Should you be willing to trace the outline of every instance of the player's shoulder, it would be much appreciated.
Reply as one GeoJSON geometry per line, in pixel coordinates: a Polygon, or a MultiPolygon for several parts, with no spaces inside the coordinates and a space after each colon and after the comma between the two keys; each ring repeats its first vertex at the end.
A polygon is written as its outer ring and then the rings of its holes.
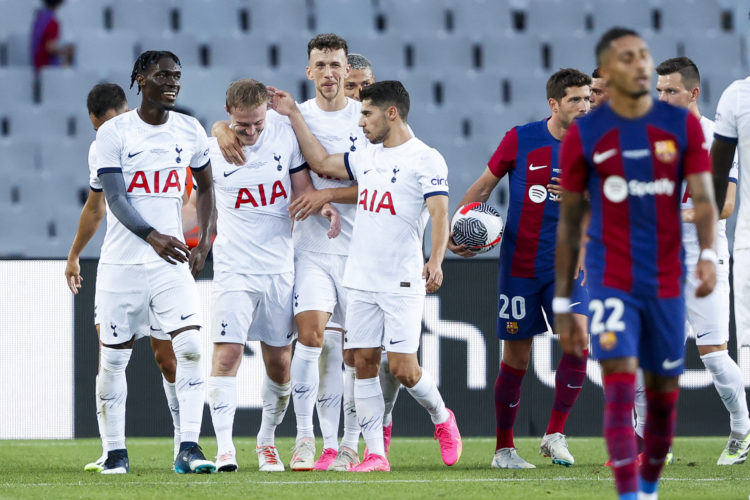
{"type": "Polygon", "coordinates": [[[103,133],[111,133],[114,131],[126,131],[132,127],[134,117],[136,117],[137,110],[133,109],[113,117],[102,124],[97,131],[97,138],[103,133]]]}
{"type": "Polygon", "coordinates": [[[176,111],[170,111],[170,119],[174,125],[179,126],[183,126],[189,129],[199,129],[203,130],[203,127],[198,119],[190,115],[176,111]]]}
{"type": "Polygon", "coordinates": [[[423,161],[428,161],[435,162],[433,161],[445,162],[443,155],[435,148],[427,144],[415,136],[413,136],[406,144],[408,147],[411,154],[423,161]]]}

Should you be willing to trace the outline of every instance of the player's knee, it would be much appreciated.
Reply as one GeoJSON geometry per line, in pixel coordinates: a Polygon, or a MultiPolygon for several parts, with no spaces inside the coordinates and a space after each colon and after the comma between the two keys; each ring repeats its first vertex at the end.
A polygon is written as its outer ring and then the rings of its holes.
{"type": "Polygon", "coordinates": [[[406,387],[412,387],[418,383],[421,377],[421,371],[419,366],[412,366],[404,363],[396,364],[390,363],[390,372],[406,387]]]}
{"type": "Polygon", "coordinates": [[[189,329],[173,334],[172,344],[175,356],[178,364],[182,362],[188,362],[199,363],[201,358],[201,341],[198,330],[194,329],[189,329]]]}

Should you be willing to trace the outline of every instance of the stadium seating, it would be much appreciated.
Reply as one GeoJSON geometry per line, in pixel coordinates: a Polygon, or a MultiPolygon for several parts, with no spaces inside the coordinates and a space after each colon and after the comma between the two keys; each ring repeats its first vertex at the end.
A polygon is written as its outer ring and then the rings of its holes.
{"type": "Polygon", "coordinates": [[[613,25],[633,26],[645,36],[656,62],[679,55],[689,56],[697,62],[703,78],[701,110],[710,117],[722,90],[734,79],[744,77],[748,69],[742,19],[735,19],[736,31],[727,30],[727,16],[742,14],[719,0],[608,0],[605,4],[586,0],[286,0],[280,2],[269,0],[67,0],[58,12],[64,40],[77,45],[74,68],[48,68],[40,72],[37,95],[29,52],[29,32],[35,11],[42,3],[31,0],[0,0],[0,157],[9,159],[0,168],[13,181],[0,194],[0,207],[26,208],[30,179],[56,172],[75,178],[76,184],[58,183],[58,188],[74,191],[69,197],[42,190],[62,208],[54,221],[30,214],[37,222],[21,229],[14,248],[5,239],[0,254],[36,255],[68,252],[59,236],[49,236],[49,224],[70,230],[59,214],[79,212],[87,189],[86,155],[92,134],[84,104],[89,87],[100,81],[115,81],[125,89],[131,108],[139,106],[138,89],[128,89],[134,60],[141,51],[166,49],[175,52],[184,64],[179,106],[193,113],[208,128],[214,120],[225,118],[224,97],[229,81],[249,76],[291,92],[299,102],[315,95],[312,84],[305,75],[307,41],[314,33],[335,32],[347,38],[349,49],[371,59],[377,80],[402,79],[413,102],[409,122],[419,137],[438,148],[450,162],[454,203],[480,172],[505,131],[515,124],[543,118],[549,114],[543,88],[549,73],[567,65],[589,72],[595,67],[594,46],[599,35],[613,25]],[[30,234],[35,226],[42,236],[30,234]]]}

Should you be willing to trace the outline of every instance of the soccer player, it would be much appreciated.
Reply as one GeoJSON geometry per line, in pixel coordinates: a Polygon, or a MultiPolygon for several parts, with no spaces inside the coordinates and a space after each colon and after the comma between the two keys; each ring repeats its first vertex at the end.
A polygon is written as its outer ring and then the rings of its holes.
{"type": "MultiPolygon", "coordinates": [[[[729,270],[729,252],[725,221],[734,211],[737,181],[737,166],[735,162],[730,173],[726,197],[718,225],[716,244],[718,256],[716,287],[712,293],[702,298],[697,298],[694,293],[698,283],[695,277],[695,267],[698,260],[699,250],[696,229],[693,223],[693,209],[689,190],[685,189],[682,196],[683,242],[687,272],[685,290],[687,318],[696,335],[696,343],[703,363],[711,374],[715,387],[730,415],[730,436],[727,445],[718,460],[717,465],[730,465],[744,462],[750,450],[750,422],[742,373],[736,362],[730,357],[728,353],[730,297],[729,270]]],[[[711,120],[701,115],[698,106],[698,98],[700,94],[700,74],[695,64],[686,56],[666,60],[657,66],[657,88],[659,100],[685,108],[699,120],[707,143],[712,144],[714,124],[711,120]]]]}
{"type": "Polygon", "coordinates": [[[601,77],[598,66],[592,73],[591,93],[590,98],[591,109],[593,110],[605,102],[608,98],[607,82],[601,77]]]}
{"type": "Polygon", "coordinates": [[[373,84],[361,90],[362,108],[359,124],[372,145],[366,149],[331,155],[321,145],[310,131],[302,114],[288,93],[273,88],[272,106],[282,114],[289,116],[304,155],[313,171],[323,175],[354,180],[358,183],[357,214],[342,282],[348,291],[345,349],[354,351],[356,369],[355,394],[357,419],[370,452],[360,464],[349,469],[356,472],[389,471],[390,467],[385,451],[383,433],[384,402],[378,374],[382,345],[388,352],[391,370],[412,395],[429,413],[436,427],[435,438],[439,439],[443,461],[448,465],[456,463],[461,455],[462,443],[453,413],[447,409],[433,379],[419,366],[416,353],[419,345],[425,291],[434,292],[441,286],[443,277],[441,266],[448,236],[447,166],[439,153],[414,137],[406,124],[409,108],[409,95],[399,81],[386,81],[373,84]],[[432,253],[427,263],[423,265],[422,240],[429,212],[432,223],[432,253]]]}
{"type": "MultiPolygon", "coordinates": [[[[513,427],[519,406],[521,384],[529,363],[533,337],[547,331],[543,311],[552,319],[551,303],[554,281],[553,253],[559,208],[559,178],[558,154],[560,143],[573,121],[589,112],[590,78],[576,69],[561,69],[547,80],[547,97],[552,115],[547,119],[516,127],[507,132],[479,179],[468,189],[458,206],[473,202],[485,202],[502,177],[508,173],[510,186],[510,201],[500,255],[500,269],[498,278],[499,302],[497,334],[503,341],[503,356],[495,387],[495,403],[497,423],[497,439],[492,468],[536,468],[518,455],[513,441],[513,427]]],[[[554,463],[570,466],[575,460],[568,450],[564,434],[564,425],[585,381],[587,352],[580,355],[564,354],[557,369],[553,408],[540,450],[544,456],[552,457],[554,463]]],[[[582,272],[576,289],[576,319],[585,331],[587,302],[582,272]]],[[[448,247],[456,254],[468,257],[475,255],[451,240],[448,247]]]]}
{"type": "MultiPolygon", "coordinates": [[[[260,340],[266,371],[262,386],[263,414],[256,449],[260,470],[268,472],[285,470],[274,441],[275,429],[283,419],[292,389],[290,382],[290,365],[294,333],[293,322],[294,252],[291,232],[292,222],[288,211],[289,199],[314,188],[294,134],[289,124],[281,120],[266,120],[268,93],[265,85],[251,78],[232,82],[226,93],[226,107],[232,130],[245,146],[246,163],[240,167],[225,161],[214,138],[210,142],[211,160],[215,168],[218,214],[218,233],[214,247],[213,343],[214,349],[212,372],[208,382],[208,398],[218,445],[217,471],[234,471],[238,468],[235,448],[232,442],[232,428],[237,402],[237,372],[240,365],[246,340],[260,340]]],[[[336,210],[326,203],[320,213],[330,220],[327,238],[335,238],[341,227],[336,210]]]]}
{"type": "Polygon", "coordinates": [[[344,86],[344,90],[346,97],[359,101],[359,93],[361,89],[375,82],[375,78],[373,74],[371,63],[367,58],[360,54],[354,53],[349,53],[347,58],[350,70],[345,80],[344,86]]]}
{"type": "Polygon", "coordinates": [[[214,472],[214,464],[206,460],[198,444],[204,401],[204,378],[201,364],[200,303],[194,278],[202,269],[214,230],[214,196],[206,133],[196,119],[172,111],[180,88],[181,66],[177,56],[168,51],[146,51],[136,60],[131,76],[131,85],[136,82],[142,97],[140,108],[110,119],[99,128],[96,139],[97,172],[107,203],[107,229],[99,263],[96,288],[97,316],[103,326],[99,333],[102,345],[98,381],[98,411],[108,414],[104,432],[109,445],[103,473],[128,472],[129,465],[124,435],[124,417],[127,386],[124,373],[130,357],[134,338],[148,332],[153,321],[170,336],[177,365],[175,383],[180,412],[181,444],[173,466],[177,473],[214,472]],[[201,235],[199,245],[189,251],[183,240],[180,214],[187,164],[191,167],[199,188],[196,204],[201,235]]]}
{"type": "Polygon", "coordinates": [[[707,296],[714,288],[716,253],[712,250],[717,215],[714,204],[709,161],[699,120],[686,110],[655,101],[649,94],[654,64],[645,41],[631,29],[615,27],[603,34],[595,49],[601,74],[608,81],[610,100],[589,115],[574,122],[560,147],[563,193],[556,251],[555,324],[564,353],[580,355],[588,346],[588,337],[570,315],[571,294],[581,238],[581,222],[586,206],[584,191],[589,192],[591,211],[586,254],[587,285],[589,290],[593,355],[601,362],[605,401],[604,435],[613,465],[616,487],[621,499],[656,499],[658,480],[674,433],[679,374],[683,371],[685,306],[682,283],[683,260],[681,246],[680,185],[686,178],[694,206],[694,220],[701,249],[696,266],[696,296],[707,296]],[[644,457],[640,466],[640,479],[636,475],[637,445],[631,422],[636,374],[639,365],[644,370],[647,404],[647,418],[644,436],[644,457]]]}
{"type": "MultiPolygon", "coordinates": [[[[99,180],[97,176],[95,141],[93,141],[89,150],[90,190],[87,200],[82,210],[78,228],[68,256],[65,272],[66,280],[71,291],[76,295],[82,286],[83,279],[80,273],[80,254],[96,232],[106,212],[106,204],[99,180]]],[[[179,406],[175,390],[175,375],[176,361],[169,337],[165,337],[161,329],[150,327],[151,346],[154,352],[155,359],[163,376],[163,386],[174,424],[175,456],[179,450],[180,437],[179,418],[179,406]]],[[[95,131],[106,121],[129,110],[125,94],[119,85],[111,83],[96,84],[87,95],[87,107],[91,122],[95,131]]],[[[107,415],[97,411],[97,418],[103,450],[102,456],[94,462],[86,464],[84,470],[92,472],[102,472],[107,456],[107,443],[104,439],[103,425],[107,415]]],[[[98,334],[101,325],[97,322],[95,326],[98,334]]]]}
{"type": "MultiPolygon", "coordinates": [[[[724,198],[730,198],[731,183],[727,183],[727,179],[732,176],[733,160],[738,149],[740,158],[750,158],[747,139],[747,134],[749,122],[745,111],[748,107],[747,92],[750,87],[750,78],[732,82],[724,91],[717,106],[711,155],[713,163],[717,203],[721,203],[724,198]]],[[[740,203],[734,237],[734,264],[733,268],[735,316],[738,346],[750,345],[750,272],[750,216],[750,174],[745,163],[740,163],[739,168],[743,170],[743,176],[740,182],[740,203]]]]}
{"type": "MultiPolygon", "coordinates": [[[[341,216],[342,232],[335,240],[326,236],[328,229],[316,216],[294,224],[295,268],[295,292],[294,309],[298,337],[291,368],[292,395],[297,423],[297,439],[290,467],[294,470],[346,470],[353,464],[359,463],[358,452],[359,428],[356,418],[354,400],[354,362],[351,354],[343,354],[345,377],[341,376],[344,316],[346,309],[346,291],[342,285],[344,266],[349,249],[355,210],[356,188],[350,179],[313,174],[311,178],[316,189],[301,195],[293,204],[293,212],[297,213],[304,205],[318,207],[325,201],[348,202],[334,204],[341,216]],[[313,409],[316,404],[324,443],[323,450],[317,462],[313,429],[313,409]],[[344,434],[339,447],[338,433],[343,394],[344,434]]],[[[346,41],[335,34],[321,34],[310,40],[307,47],[308,57],[307,76],[315,85],[315,97],[300,105],[300,109],[315,135],[330,154],[354,151],[367,147],[367,140],[358,126],[361,104],[346,97],[343,89],[348,70],[346,41]]],[[[227,161],[244,161],[244,154],[224,122],[219,122],[211,129],[227,161]]]]}

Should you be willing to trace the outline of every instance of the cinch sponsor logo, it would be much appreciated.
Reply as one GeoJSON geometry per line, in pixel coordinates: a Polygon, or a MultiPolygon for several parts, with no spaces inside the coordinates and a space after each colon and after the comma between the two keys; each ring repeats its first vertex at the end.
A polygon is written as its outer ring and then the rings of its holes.
{"type": "Polygon", "coordinates": [[[242,188],[238,191],[234,209],[238,209],[244,204],[250,204],[254,207],[271,205],[279,201],[287,199],[287,194],[281,181],[276,180],[270,189],[270,199],[267,199],[266,191],[266,187],[262,184],[249,188],[242,188]]]}
{"type": "Polygon", "coordinates": [[[675,189],[675,183],[673,180],[666,178],[657,179],[653,181],[644,181],[632,180],[628,182],[622,176],[612,175],[607,178],[603,185],[603,192],[606,198],[610,201],[616,203],[624,201],[628,195],[638,197],[660,195],[664,195],[673,196],[675,189]]]}
{"type": "Polygon", "coordinates": [[[438,177],[431,179],[431,185],[436,186],[444,185],[447,186],[448,184],[447,179],[439,177],[438,177]]]}

